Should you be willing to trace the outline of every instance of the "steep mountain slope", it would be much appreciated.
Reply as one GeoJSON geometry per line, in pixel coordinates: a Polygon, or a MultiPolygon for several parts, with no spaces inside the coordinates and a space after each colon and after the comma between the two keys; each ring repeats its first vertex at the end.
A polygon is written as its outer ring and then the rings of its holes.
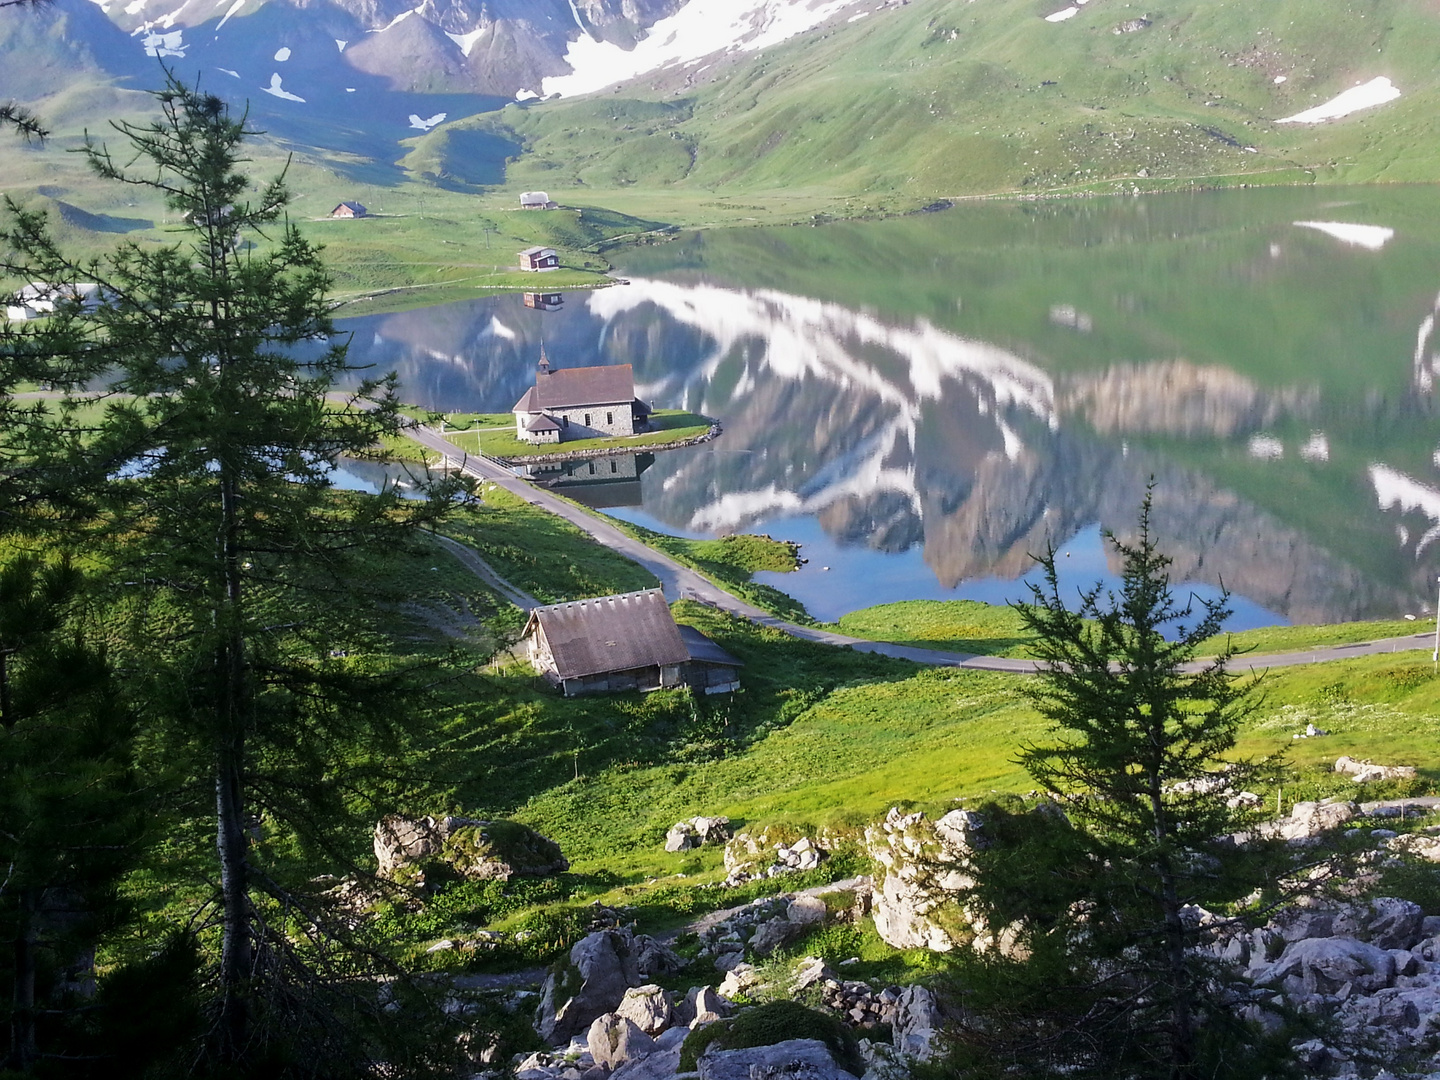
{"type": "Polygon", "coordinates": [[[656,72],[593,99],[532,104],[464,124],[522,140],[528,150],[509,172],[514,184],[555,188],[667,184],[747,191],[805,188],[864,199],[867,193],[903,192],[911,201],[988,191],[1041,191],[1124,178],[1152,188],[1164,181],[1242,176],[1256,180],[1328,179],[1414,181],[1440,180],[1440,12],[1424,0],[1286,0],[1261,7],[1224,0],[1164,0],[1143,9],[1121,0],[1097,0],[1067,9],[1057,0],[918,0],[902,6],[875,4],[766,52],[656,72]],[[1358,85],[1398,88],[1398,97],[1325,123],[1283,122],[1358,85]],[[683,146],[689,165],[649,168],[654,157],[677,159],[683,146]]]}

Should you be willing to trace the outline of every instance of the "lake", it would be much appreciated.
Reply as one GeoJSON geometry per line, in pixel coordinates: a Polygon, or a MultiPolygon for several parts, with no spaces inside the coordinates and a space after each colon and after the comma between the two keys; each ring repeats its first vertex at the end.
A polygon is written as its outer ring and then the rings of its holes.
{"type": "Polygon", "coordinates": [[[1209,596],[1223,584],[1235,595],[1235,627],[1432,613],[1440,557],[1440,441],[1435,395],[1440,345],[1433,331],[1440,292],[1440,191],[1422,187],[1277,189],[1122,198],[980,203],[895,220],[693,232],[613,255],[629,283],[530,308],[516,295],[343,321],[356,361],[399,372],[404,398],[438,410],[507,411],[531,382],[541,343],[556,366],[632,363],[642,399],[720,418],[726,431],[716,442],[643,460],[619,488],[575,486],[592,505],[660,530],[697,537],[752,530],[799,541],[809,562],[799,573],[767,577],[825,620],[870,604],[910,598],[974,598],[999,602],[1024,595],[1034,553],[1056,544],[1067,588],[1114,576],[1102,529],[1129,537],[1148,481],[1155,481],[1154,524],[1176,579],[1209,596]]]}

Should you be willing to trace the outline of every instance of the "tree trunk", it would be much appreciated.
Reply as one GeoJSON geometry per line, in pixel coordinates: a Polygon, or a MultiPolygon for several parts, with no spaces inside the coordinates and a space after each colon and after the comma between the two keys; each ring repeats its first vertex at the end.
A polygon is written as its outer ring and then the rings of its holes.
{"type": "Polygon", "coordinates": [[[216,657],[218,683],[216,777],[217,843],[220,864],[223,919],[221,970],[222,998],[219,1032],[221,1060],[236,1061],[243,1055],[248,1027],[247,991],[254,964],[254,941],[248,894],[247,843],[244,814],[244,755],[248,700],[243,628],[241,621],[241,584],[239,572],[237,495],[234,480],[222,466],[221,491],[221,549],[219,553],[223,577],[224,597],[217,613],[221,638],[216,657]]]}
{"type": "Polygon", "coordinates": [[[1191,1080],[1194,1075],[1194,1041],[1192,997],[1185,951],[1185,934],[1181,911],[1182,905],[1172,863],[1166,849],[1168,834],[1166,813],[1158,770],[1150,770],[1148,782],[1155,840],[1158,848],[1155,868],[1160,880],[1160,892],[1167,966],[1169,975],[1171,1040],[1170,1073],[1172,1080],[1191,1080]]]}
{"type": "Polygon", "coordinates": [[[35,1017],[36,954],[38,945],[37,909],[38,905],[37,889],[20,888],[17,906],[18,924],[13,945],[14,958],[13,1007],[11,1026],[11,1064],[18,1072],[29,1072],[38,1058],[35,1017]]]}

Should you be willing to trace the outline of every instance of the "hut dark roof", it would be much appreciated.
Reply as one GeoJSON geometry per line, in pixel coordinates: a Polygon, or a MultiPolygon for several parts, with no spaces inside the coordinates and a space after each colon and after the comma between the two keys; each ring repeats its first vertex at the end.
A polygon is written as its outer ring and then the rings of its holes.
{"type": "Polygon", "coordinates": [[[348,209],[358,215],[363,215],[367,213],[366,207],[362,204],[356,201],[345,200],[339,203],[332,212],[332,214],[343,207],[348,209]]]}
{"type": "Polygon", "coordinates": [[[538,418],[530,422],[527,426],[527,430],[532,432],[553,431],[559,431],[561,426],[549,417],[541,414],[538,418]]]}
{"type": "Polygon", "coordinates": [[[680,635],[688,650],[690,660],[726,666],[741,667],[743,663],[718,645],[699,630],[689,625],[677,624],[680,635]]]}
{"type": "Polygon", "coordinates": [[[543,631],[560,679],[581,678],[592,675],[686,662],[691,656],[659,588],[645,591],[539,607],[532,611],[525,630],[527,636],[537,624],[543,631]]]}
{"type": "Polygon", "coordinates": [[[607,404],[628,404],[634,400],[634,381],[631,364],[557,369],[537,375],[532,402],[535,407],[523,410],[517,405],[518,411],[533,411],[607,404]]]}

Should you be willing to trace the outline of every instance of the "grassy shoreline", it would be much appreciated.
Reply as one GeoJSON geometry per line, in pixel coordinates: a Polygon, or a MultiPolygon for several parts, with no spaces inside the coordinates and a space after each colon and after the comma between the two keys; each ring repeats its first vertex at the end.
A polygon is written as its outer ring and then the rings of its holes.
{"type": "Polygon", "coordinates": [[[546,460],[580,458],[609,453],[655,449],[699,439],[714,429],[717,421],[685,410],[657,410],[651,415],[650,430],[633,436],[584,439],[550,445],[525,443],[515,438],[514,414],[444,414],[445,437],[463,450],[510,463],[519,463],[542,455],[546,460]]]}

